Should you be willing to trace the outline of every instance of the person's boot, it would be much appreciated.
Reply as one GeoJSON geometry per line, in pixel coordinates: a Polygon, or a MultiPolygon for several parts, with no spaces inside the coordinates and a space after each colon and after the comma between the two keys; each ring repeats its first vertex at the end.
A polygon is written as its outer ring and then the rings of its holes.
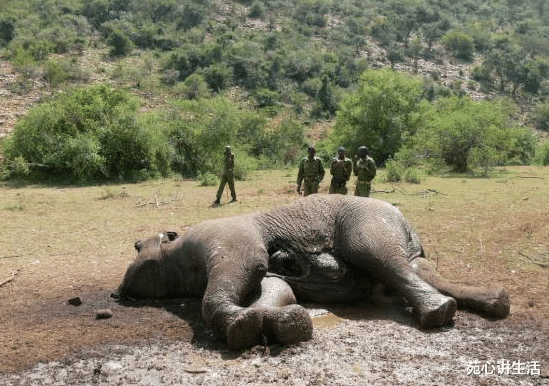
{"type": "Polygon", "coordinates": [[[237,202],[237,198],[235,197],[234,196],[230,202],[231,203],[237,202]]]}
{"type": "Polygon", "coordinates": [[[214,202],[214,204],[220,204],[220,200],[221,199],[217,198],[216,199],[214,202]]]}

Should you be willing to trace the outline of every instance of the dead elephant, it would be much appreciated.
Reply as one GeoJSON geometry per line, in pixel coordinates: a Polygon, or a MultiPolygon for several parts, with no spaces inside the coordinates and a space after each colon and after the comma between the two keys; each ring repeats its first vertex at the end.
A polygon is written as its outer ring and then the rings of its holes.
{"type": "Polygon", "coordinates": [[[339,302],[369,298],[379,282],[403,298],[411,307],[420,327],[438,327],[451,324],[457,307],[467,308],[495,318],[504,318],[509,314],[510,304],[507,292],[499,288],[475,288],[453,284],[440,277],[427,261],[418,236],[398,209],[382,200],[342,195],[311,195],[294,203],[268,211],[208,221],[194,226],[183,235],[169,231],[135,243],[138,257],[129,267],[118,289],[118,296],[138,298],[202,297],[202,315],[208,325],[224,332],[229,348],[242,349],[256,345],[266,336],[285,344],[308,340],[312,335],[312,323],[307,311],[296,300],[339,302]]]}

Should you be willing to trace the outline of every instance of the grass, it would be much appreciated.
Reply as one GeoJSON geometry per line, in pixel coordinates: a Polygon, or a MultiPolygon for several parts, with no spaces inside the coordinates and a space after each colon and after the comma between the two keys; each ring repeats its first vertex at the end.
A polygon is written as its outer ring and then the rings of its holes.
{"type": "MultiPolygon", "coordinates": [[[[184,231],[187,227],[205,220],[264,210],[299,199],[295,190],[296,169],[255,172],[250,181],[236,181],[238,204],[211,207],[218,186],[202,187],[196,180],[168,179],[132,184],[83,187],[51,187],[39,185],[13,188],[8,185],[0,186],[0,215],[2,219],[0,246],[0,280],[10,272],[40,263],[48,276],[50,270],[60,270],[73,280],[77,277],[91,286],[115,286],[123,274],[126,264],[134,258],[133,243],[138,239],[169,229],[184,231]]],[[[546,291],[549,287],[542,268],[529,260],[527,256],[541,256],[549,251],[549,198],[547,191],[549,168],[527,167],[512,167],[500,170],[491,178],[471,178],[467,176],[426,177],[418,184],[383,182],[385,170],[380,170],[374,182],[372,197],[396,204],[418,231],[428,255],[443,275],[464,281],[507,285],[528,285],[532,274],[539,276],[537,289],[546,291]]],[[[329,179],[328,175],[321,185],[321,194],[327,194],[329,179]]],[[[229,198],[225,191],[222,201],[228,204],[229,198]]],[[[350,180],[350,193],[354,188],[354,180],[350,180]]]]}

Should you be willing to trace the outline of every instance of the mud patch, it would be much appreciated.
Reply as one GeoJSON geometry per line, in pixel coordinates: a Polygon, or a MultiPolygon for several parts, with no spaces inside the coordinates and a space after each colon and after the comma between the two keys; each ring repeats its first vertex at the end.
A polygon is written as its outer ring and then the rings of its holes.
{"type": "Polygon", "coordinates": [[[79,384],[140,385],[162,384],[167,385],[222,385],[227,386],[247,384],[338,385],[484,385],[549,385],[549,357],[547,352],[549,331],[535,322],[513,325],[512,321],[489,322],[475,315],[459,312],[454,327],[432,331],[421,331],[414,327],[388,319],[356,320],[345,320],[330,313],[314,318],[326,321],[326,326],[316,325],[313,340],[294,346],[287,347],[273,346],[258,347],[241,353],[227,352],[219,342],[205,340],[197,342],[156,339],[136,345],[107,345],[80,350],[62,360],[38,364],[28,370],[13,374],[4,374],[0,379],[0,385],[75,385],[79,384]],[[511,364],[539,362],[541,367],[540,375],[506,373],[500,374],[476,373],[471,374],[474,364],[495,365],[502,359],[508,360],[511,364]]]}

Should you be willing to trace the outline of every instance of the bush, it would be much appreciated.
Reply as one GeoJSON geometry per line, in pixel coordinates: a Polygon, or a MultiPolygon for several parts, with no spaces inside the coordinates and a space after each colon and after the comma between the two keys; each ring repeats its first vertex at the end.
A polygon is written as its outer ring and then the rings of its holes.
{"type": "Polygon", "coordinates": [[[182,12],[180,12],[177,28],[187,31],[197,26],[202,22],[207,11],[205,9],[203,5],[192,2],[188,2],[185,6],[182,12]]]}
{"type": "Polygon", "coordinates": [[[113,56],[125,56],[131,51],[132,47],[132,43],[129,37],[122,31],[116,28],[110,35],[107,40],[109,46],[111,46],[110,54],[113,56]]]}
{"type": "Polygon", "coordinates": [[[404,181],[410,183],[416,184],[420,184],[421,182],[421,177],[420,172],[414,169],[410,168],[404,170],[404,181]]]}
{"type": "MultiPolygon", "coordinates": [[[[16,165],[25,163],[30,167],[28,175],[32,177],[42,177],[80,181],[118,179],[132,180],[151,177],[158,174],[167,175],[169,171],[169,153],[162,132],[150,122],[146,124],[137,120],[138,101],[124,91],[112,90],[107,86],[102,85],[74,91],[68,94],[62,94],[52,101],[34,107],[17,123],[12,133],[1,145],[6,164],[16,165]]],[[[14,166],[13,170],[17,173],[18,168],[14,166]]]]}
{"type": "Polygon", "coordinates": [[[197,179],[201,187],[202,186],[215,186],[219,184],[219,180],[218,176],[210,172],[206,172],[204,173],[200,173],[197,175],[197,179]]]}
{"type": "Polygon", "coordinates": [[[231,84],[232,78],[232,69],[224,64],[218,64],[216,63],[206,68],[202,71],[203,77],[210,89],[214,92],[220,92],[225,89],[231,84]]]}
{"type": "Polygon", "coordinates": [[[389,159],[386,163],[385,165],[386,169],[385,181],[388,182],[398,182],[402,181],[402,168],[400,164],[396,161],[392,159],[389,159]]]}
{"type": "Polygon", "coordinates": [[[71,76],[67,69],[62,66],[59,62],[50,60],[45,63],[45,68],[44,79],[50,83],[54,87],[55,87],[64,82],[68,80],[71,76]]]}
{"type": "Polygon", "coordinates": [[[262,2],[258,1],[254,1],[251,7],[249,12],[248,17],[258,19],[263,19],[265,15],[266,11],[265,6],[262,2]]]}
{"type": "Polygon", "coordinates": [[[188,99],[198,99],[209,95],[209,90],[208,85],[204,79],[203,76],[195,73],[191,75],[183,82],[178,83],[175,88],[175,92],[182,95],[188,99]]]}
{"type": "Polygon", "coordinates": [[[546,141],[538,147],[535,158],[535,163],[538,165],[545,166],[549,166],[549,141],[546,141]]]}
{"type": "Polygon", "coordinates": [[[460,172],[469,171],[476,167],[480,167],[487,171],[491,166],[505,165],[511,162],[520,162],[527,165],[531,160],[535,151],[536,141],[531,131],[524,128],[510,126],[511,116],[514,111],[514,106],[506,101],[488,101],[476,102],[469,98],[450,97],[441,99],[427,110],[423,116],[422,124],[415,135],[408,140],[405,147],[398,151],[397,158],[410,159],[410,155],[415,154],[419,156],[424,160],[441,160],[455,171],[460,172]]]}
{"type": "Polygon", "coordinates": [[[258,159],[255,158],[249,155],[244,151],[237,148],[234,152],[235,154],[235,167],[234,169],[235,179],[243,181],[248,179],[253,172],[258,169],[258,159]]]}
{"type": "Polygon", "coordinates": [[[533,116],[534,124],[538,130],[549,131],[549,104],[541,104],[536,107],[534,111],[533,116]]]}
{"type": "Polygon", "coordinates": [[[456,57],[469,61],[473,59],[474,49],[474,42],[473,38],[464,32],[457,30],[455,30],[448,33],[442,37],[441,42],[446,46],[448,50],[453,51],[456,57]]]}
{"type": "Polygon", "coordinates": [[[0,20],[0,39],[5,43],[9,43],[15,36],[15,28],[16,24],[14,19],[10,17],[7,17],[0,20]]]}

